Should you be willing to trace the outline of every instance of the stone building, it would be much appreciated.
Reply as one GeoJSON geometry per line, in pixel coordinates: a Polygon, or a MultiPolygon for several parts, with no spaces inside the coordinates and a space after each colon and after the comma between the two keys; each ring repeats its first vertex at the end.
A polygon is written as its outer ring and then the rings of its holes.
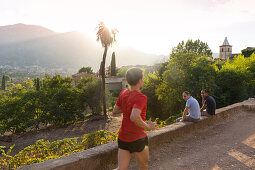
{"type": "MultiPolygon", "coordinates": [[[[117,90],[121,91],[127,88],[128,88],[128,84],[126,79],[122,77],[111,77],[109,78],[105,78],[105,83],[108,88],[109,91],[112,92],[117,90]]],[[[78,84],[79,80],[83,78],[83,77],[87,78],[90,77],[95,77],[96,79],[100,78],[92,74],[89,74],[85,72],[80,72],[82,73],[78,73],[73,75],[72,76],[74,80],[73,85],[76,86],[78,84]]]]}
{"type": "Polygon", "coordinates": [[[105,78],[105,82],[107,86],[109,91],[112,92],[117,90],[121,90],[120,91],[125,89],[128,88],[128,84],[126,79],[124,78],[113,77],[109,78],[105,78]]]}
{"type": "Polygon", "coordinates": [[[239,55],[241,53],[237,53],[233,54],[232,51],[232,47],[229,43],[227,39],[227,37],[225,37],[225,39],[222,45],[218,47],[220,47],[219,59],[220,58],[222,60],[227,60],[229,58],[231,60],[235,57],[239,55]]]}
{"type": "Polygon", "coordinates": [[[231,58],[232,54],[232,47],[229,43],[227,39],[227,37],[225,37],[225,39],[222,45],[220,46],[218,47],[220,47],[219,58],[223,60],[228,60],[226,59],[231,58]]]}

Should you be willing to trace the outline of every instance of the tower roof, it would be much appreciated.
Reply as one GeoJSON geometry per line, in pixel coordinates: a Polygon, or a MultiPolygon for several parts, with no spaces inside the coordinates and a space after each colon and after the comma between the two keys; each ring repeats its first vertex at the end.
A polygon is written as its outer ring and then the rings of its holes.
{"type": "Polygon", "coordinates": [[[223,45],[229,45],[229,43],[227,39],[227,37],[225,37],[225,39],[223,43],[223,45]]]}

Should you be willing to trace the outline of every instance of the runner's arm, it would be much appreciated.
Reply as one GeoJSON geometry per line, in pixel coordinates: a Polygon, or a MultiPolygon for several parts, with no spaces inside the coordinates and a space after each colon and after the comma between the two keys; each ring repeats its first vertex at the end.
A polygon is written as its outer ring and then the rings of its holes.
{"type": "Polygon", "coordinates": [[[121,107],[115,104],[113,111],[113,114],[118,114],[122,113],[122,111],[121,107]]]}
{"type": "Polygon", "coordinates": [[[153,122],[151,122],[151,118],[148,122],[147,124],[145,121],[143,121],[140,115],[141,114],[141,110],[136,108],[133,108],[130,116],[130,120],[136,124],[138,126],[143,128],[147,130],[153,130],[157,128],[155,126],[157,125],[153,122]]]}

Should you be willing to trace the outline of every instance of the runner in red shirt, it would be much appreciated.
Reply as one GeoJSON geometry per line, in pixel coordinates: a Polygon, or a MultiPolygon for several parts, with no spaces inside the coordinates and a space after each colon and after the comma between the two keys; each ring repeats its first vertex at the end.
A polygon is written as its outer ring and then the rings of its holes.
{"type": "Polygon", "coordinates": [[[147,170],[149,157],[148,140],[145,130],[152,130],[156,129],[155,123],[151,122],[151,118],[147,124],[145,121],[146,117],[147,101],[147,97],[139,91],[142,87],[143,83],[142,77],[143,78],[142,70],[138,68],[130,68],[126,74],[126,78],[131,88],[123,91],[120,93],[119,97],[116,102],[113,112],[115,114],[123,113],[123,117],[122,124],[119,131],[118,140],[118,166],[117,170],[127,170],[131,157],[131,153],[133,153],[138,161],[141,170],[147,170]]]}

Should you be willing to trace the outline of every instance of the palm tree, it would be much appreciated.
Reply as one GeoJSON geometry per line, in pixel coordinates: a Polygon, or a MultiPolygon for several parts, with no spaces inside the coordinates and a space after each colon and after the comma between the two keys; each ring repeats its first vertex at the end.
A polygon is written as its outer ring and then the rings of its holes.
{"type": "Polygon", "coordinates": [[[113,44],[112,43],[116,41],[115,39],[115,35],[118,31],[115,29],[113,29],[109,30],[102,21],[98,24],[97,31],[97,41],[100,41],[104,49],[103,58],[101,66],[102,72],[102,80],[103,98],[103,105],[104,115],[106,115],[106,109],[105,92],[105,63],[108,47],[113,44]]]}

